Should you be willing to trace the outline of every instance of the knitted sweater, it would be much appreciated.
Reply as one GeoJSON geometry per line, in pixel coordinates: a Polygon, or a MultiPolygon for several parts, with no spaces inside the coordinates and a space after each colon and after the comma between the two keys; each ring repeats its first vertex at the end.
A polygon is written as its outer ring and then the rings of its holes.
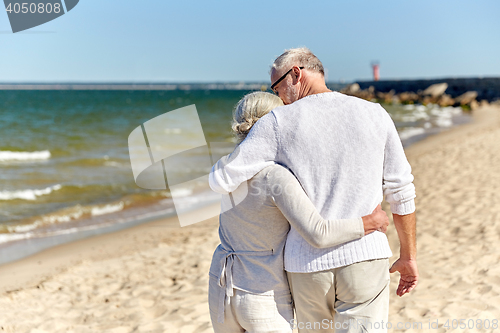
{"type": "Polygon", "coordinates": [[[338,220],[324,220],[319,214],[292,173],[281,165],[272,165],[257,173],[247,184],[239,186],[233,193],[234,197],[244,196],[243,200],[233,209],[227,209],[231,204],[228,198],[222,199],[219,233],[221,243],[214,252],[210,272],[229,293],[235,288],[248,292],[257,293],[281,294],[290,292],[284,268],[283,256],[286,238],[291,225],[307,241],[315,247],[321,248],[332,246],[363,237],[364,229],[362,218],[338,220]]]}
{"type": "MultiPolygon", "coordinates": [[[[242,182],[251,178],[259,171],[275,162],[286,166],[292,171],[323,218],[328,219],[348,219],[370,214],[385,195],[393,213],[403,215],[412,213],[415,209],[414,201],[415,191],[411,170],[392,119],[380,105],[336,92],[329,92],[305,97],[291,104],[276,108],[257,122],[246,138],[233,153],[215,163],[209,178],[212,190],[221,193],[233,192],[242,182]]],[[[363,238],[325,249],[313,248],[294,228],[290,228],[285,249],[285,269],[290,272],[304,273],[326,270],[368,260],[386,258],[392,255],[386,236],[380,232],[374,232],[363,238]]]]}

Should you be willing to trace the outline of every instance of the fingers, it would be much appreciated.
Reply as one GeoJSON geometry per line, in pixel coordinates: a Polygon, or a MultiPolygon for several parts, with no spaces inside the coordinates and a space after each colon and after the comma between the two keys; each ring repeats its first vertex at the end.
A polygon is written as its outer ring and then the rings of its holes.
{"type": "Polygon", "coordinates": [[[410,292],[416,287],[417,283],[416,281],[415,283],[414,283],[408,287],[406,292],[408,293],[410,292]]]}
{"type": "Polygon", "coordinates": [[[389,220],[386,213],[384,211],[385,217],[384,224],[382,225],[381,230],[384,233],[388,232],[387,231],[387,229],[389,225],[389,220]]]}
{"type": "Polygon", "coordinates": [[[411,292],[418,284],[418,272],[416,264],[399,259],[397,259],[389,269],[389,273],[393,273],[397,271],[401,273],[399,284],[396,293],[400,297],[407,293],[411,292]]]}
{"type": "Polygon", "coordinates": [[[418,280],[409,281],[405,281],[402,279],[401,279],[397,290],[396,293],[400,297],[407,293],[411,292],[416,286],[418,282],[416,281],[418,280]]]}
{"type": "Polygon", "coordinates": [[[365,235],[375,231],[380,231],[386,233],[389,223],[389,219],[386,212],[382,210],[381,205],[382,204],[378,204],[377,206],[370,215],[364,216],[362,217],[365,231],[365,235]]]}
{"type": "Polygon", "coordinates": [[[396,292],[397,295],[401,297],[402,296],[406,293],[408,292],[408,287],[407,285],[403,283],[402,285],[400,280],[400,283],[396,292]]]}
{"type": "Polygon", "coordinates": [[[416,276],[412,276],[402,275],[401,276],[397,291],[396,290],[397,295],[401,297],[402,296],[407,293],[408,293],[414,289],[418,283],[418,279],[416,276]]]}

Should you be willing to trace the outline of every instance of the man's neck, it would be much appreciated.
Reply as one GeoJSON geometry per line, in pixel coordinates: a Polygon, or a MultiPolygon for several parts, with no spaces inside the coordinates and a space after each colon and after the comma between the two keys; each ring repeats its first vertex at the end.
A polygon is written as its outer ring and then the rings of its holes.
{"type": "Polygon", "coordinates": [[[300,98],[298,99],[311,95],[323,93],[330,92],[332,91],[322,82],[319,82],[315,81],[317,82],[312,82],[310,83],[306,82],[302,85],[301,90],[299,93],[300,98]]]}

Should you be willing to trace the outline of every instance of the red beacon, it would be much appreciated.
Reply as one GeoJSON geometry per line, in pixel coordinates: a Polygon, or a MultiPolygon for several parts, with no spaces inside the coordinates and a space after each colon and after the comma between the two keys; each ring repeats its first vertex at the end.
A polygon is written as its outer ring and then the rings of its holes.
{"type": "Polygon", "coordinates": [[[379,63],[377,62],[372,62],[371,66],[372,66],[373,73],[373,77],[374,81],[379,81],[380,76],[379,71],[379,63]]]}

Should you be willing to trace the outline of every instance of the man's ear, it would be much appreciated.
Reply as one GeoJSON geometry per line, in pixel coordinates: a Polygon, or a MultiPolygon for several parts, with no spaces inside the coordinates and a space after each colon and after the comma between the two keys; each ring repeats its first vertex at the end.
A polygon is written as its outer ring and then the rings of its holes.
{"type": "Polygon", "coordinates": [[[292,84],[294,85],[296,84],[303,79],[303,72],[298,66],[294,66],[292,71],[294,75],[292,78],[292,84]]]}

